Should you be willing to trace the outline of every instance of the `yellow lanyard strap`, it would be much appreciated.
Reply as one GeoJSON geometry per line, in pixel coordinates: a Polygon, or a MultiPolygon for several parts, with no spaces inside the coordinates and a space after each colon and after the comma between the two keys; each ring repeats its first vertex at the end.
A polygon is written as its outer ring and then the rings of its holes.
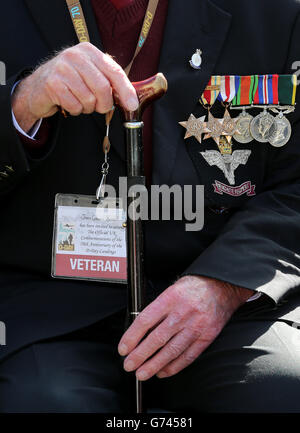
{"type": "MultiPolygon", "coordinates": [[[[67,5],[69,10],[73,25],[78,38],[79,42],[90,42],[90,39],[83,11],[81,5],[80,0],[66,0],[67,5]]],[[[129,65],[125,68],[125,72],[128,76],[130,72],[133,63],[135,59],[141,50],[149,34],[158,6],[159,0],[149,0],[149,1],[142,28],[138,41],[134,55],[129,65]]]]}
{"type": "Polygon", "coordinates": [[[90,42],[90,39],[83,11],[79,0],[66,0],[67,5],[70,13],[74,28],[78,38],[79,42],[90,42]]]}
{"type": "MultiPolygon", "coordinates": [[[[84,14],[81,5],[80,0],[65,0],[67,4],[74,28],[79,41],[80,42],[90,42],[90,39],[86,22],[84,14]]],[[[132,66],[135,59],[141,50],[149,34],[158,6],[159,0],[149,0],[149,1],[142,28],[139,37],[135,52],[133,57],[129,65],[125,68],[125,72],[128,77],[132,66]]],[[[107,133],[103,144],[104,152],[106,153],[110,150],[110,145],[108,137],[108,131],[111,120],[113,116],[114,110],[112,110],[106,114],[106,121],[107,133]]]]}

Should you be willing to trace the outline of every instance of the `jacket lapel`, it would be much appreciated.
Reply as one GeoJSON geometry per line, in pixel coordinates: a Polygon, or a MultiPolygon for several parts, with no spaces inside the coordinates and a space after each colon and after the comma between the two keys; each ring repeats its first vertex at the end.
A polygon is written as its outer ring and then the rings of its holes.
{"type": "MultiPolygon", "coordinates": [[[[24,0],[32,17],[39,29],[51,52],[60,50],[64,47],[78,43],[77,37],[70,16],[65,0],[53,0],[49,1],[33,0],[24,0]]],[[[81,4],[83,9],[89,32],[91,42],[100,49],[102,49],[102,44],[91,4],[89,0],[81,0],[81,4]]]]}
{"type": "Polygon", "coordinates": [[[76,43],[76,37],[65,1],[61,0],[46,1],[34,0],[24,0],[31,15],[50,51],[56,51],[60,50],[64,47],[76,43]]]}
{"type": "Polygon", "coordinates": [[[178,145],[182,145],[184,132],[178,122],[187,119],[197,106],[199,98],[210,78],[214,73],[221,75],[222,71],[215,71],[215,66],[222,49],[231,21],[231,15],[222,10],[209,0],[194,0],[187,2],[180,0],[169,0],[169,7],[164,39],[161,54],[159,70],[165,74],[169,84],[169,88],[165,97],[155,103],[154,114],[153,157],[153,183],[157,184],[168,183],[175,162],[178,145]],[[202,64],[200,70],[193,69],[188,63],[197,48],[202,50],[202,64]],[[177,100],[178,88],[181,89],[182,99],[177,100]]]}

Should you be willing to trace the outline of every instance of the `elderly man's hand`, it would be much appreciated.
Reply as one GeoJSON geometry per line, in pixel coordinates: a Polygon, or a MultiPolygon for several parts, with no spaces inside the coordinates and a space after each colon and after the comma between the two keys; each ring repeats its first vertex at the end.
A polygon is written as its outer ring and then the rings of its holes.
{"type": "Polygon", "coordinates": [[[146,380],[155,375],[161,378],[174,375],[189,365],[211,344],[221,331],[236,309],[244,303],[253,295],[253,291],[236,287],[226,283],[208,278],[193,276],[185,276],[168,288],[154,301],[143,310],[123,336],[119,344],[119,353],[123,356],[127,355],[123,365],[126,371],[136,371],[136,375],[139,380],[146,380]]]}
{"type": "Polygon", "coordinates": [[[60,106],[72,115],[76,116],[82,113],[88,114],[93,112],[106,113],[113,107],[112,88],[117,92],[124,107],[130,111],[137,109],[138,103],[136,92],[123,70],[110,56],[105,54],[89,42],[84,42],[64,50],[50,60],[43,64],[19,84],[13,96],[12,106],[16,119],[23,130],[28,131],[38,119],[52,116],[60,106]]]}

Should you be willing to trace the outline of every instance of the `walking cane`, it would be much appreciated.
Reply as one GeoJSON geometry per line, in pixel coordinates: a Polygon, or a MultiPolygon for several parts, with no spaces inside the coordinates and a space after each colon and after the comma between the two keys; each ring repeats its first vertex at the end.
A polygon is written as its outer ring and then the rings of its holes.
{"type": "MultiPolygon", "coordinates": [[[[118,97],[115,98],[115,103],[120,106],[125,120],[124,124],[126,136],[127,154],[127,184],[128,191],[132,185],[141,185],[145,187],[144,162],[143,152],[142,133],[143,124],[142,117],[144,110],[150,103],[164,95],[167,90],[167,81],[162,73],[159,73],[154,76],[146,80],[134,83],[132,83],[136,91],[139,102],[139,108],[134,112],[126,111],[120,104],[118,97]]],[[[130,197],[128,196],[127,208],[131,210],[131,218],[128,217],[127,227],[128,259],[128,297],[129,327],[145,306],[145,286],[144,263],[144,244],[143,221],[135,218],[135,200],[137,200],[137,193],[132,193],[130,197]]],[[[143,413],[142,383],[136,379],[136,388],[135,392],[136,402],[136,413],[143,413]]]]}

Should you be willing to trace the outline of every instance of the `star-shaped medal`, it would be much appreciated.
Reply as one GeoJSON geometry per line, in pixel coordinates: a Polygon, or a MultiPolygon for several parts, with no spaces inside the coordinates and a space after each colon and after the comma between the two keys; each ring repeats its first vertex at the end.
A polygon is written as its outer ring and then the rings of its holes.
{"type": "Polygon", "coordinates": [[[197,119],[192,113],[187,121],[179,122],[179,124],[185,128],[187,129],[184,139],[185,139],[189,138],[193,136],[200,142],[198,143],[202,143],[202,134],[210,132],[208,128],[207,127],[207,123],[203,120],[205,120],[205,116],[203,116],[197,119]]]}
{"type": "Polygon", "coordinates": [[[223,120],[223,135],[231,137],[236,133],[238,132],[237,119],[231,117],[227,109],[226,108],[223,120]]]}
{"type": "Polygon", "coordinates": [[[221,136],[224,135],[223,126],[224,119],[220,119],[216,118],[209,112],[208,117],[207,127],[209,131],[204,137],[204,139],[213,138],[217,145],[219,145],[220,139],[221,136]]]}

